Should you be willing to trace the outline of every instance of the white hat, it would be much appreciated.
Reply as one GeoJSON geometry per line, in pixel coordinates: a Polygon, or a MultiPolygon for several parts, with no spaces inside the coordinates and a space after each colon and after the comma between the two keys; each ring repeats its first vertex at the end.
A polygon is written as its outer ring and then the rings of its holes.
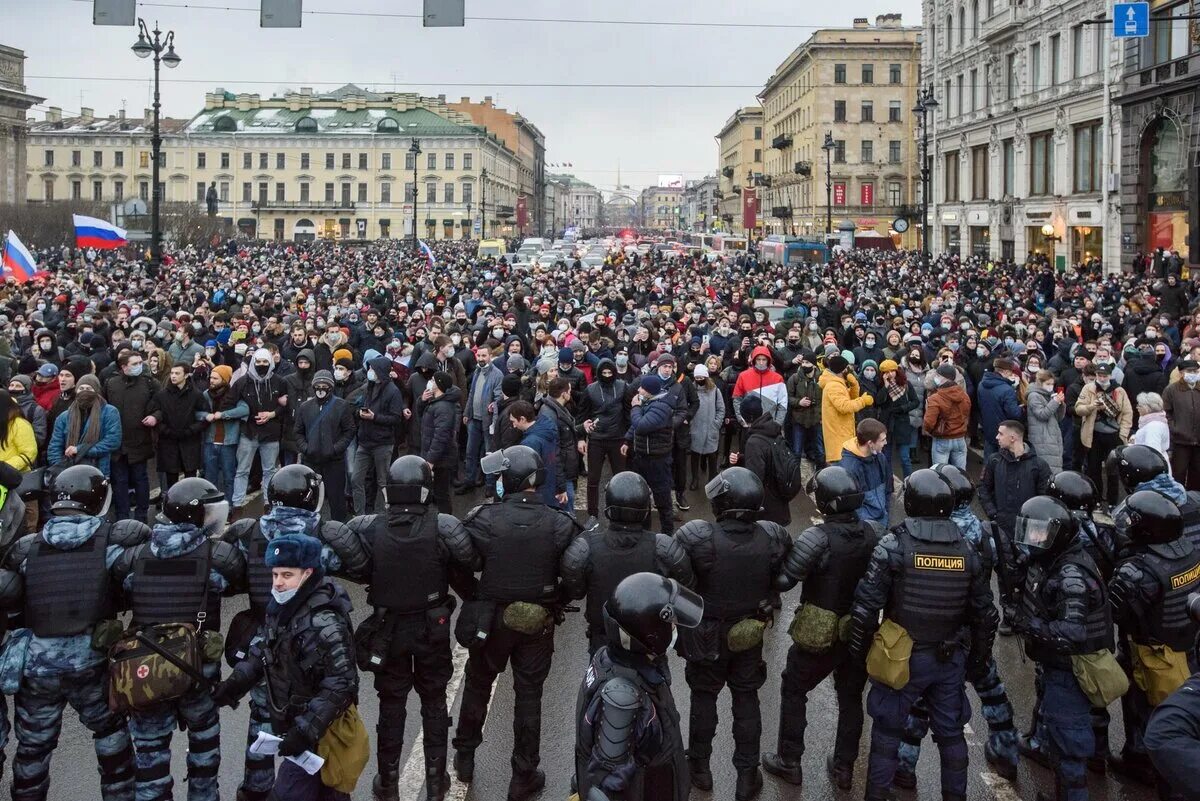
{"type": "Polygon", "coordinates": [[[708,378],[710,374],[706,366],[703,364],[697,363],[694,368],[694,378],[698,379],[703,378],[708,378]]]}

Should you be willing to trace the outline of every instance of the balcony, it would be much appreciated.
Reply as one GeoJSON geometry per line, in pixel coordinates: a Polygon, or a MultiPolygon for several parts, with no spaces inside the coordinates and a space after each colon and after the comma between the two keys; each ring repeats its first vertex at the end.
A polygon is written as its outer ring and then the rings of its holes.
{"type": "Polygon", "coordinates": [[[734,168],[731,166],[727,166],[721,169],[721,173],[724,177],[728,178],[732,178],[734,174],[734,168]]]}
{"type": "Polygon", "coordinates": [[[354,201],[332,200],[304,201],[283,201],[259,200],[251,203],[251,210],[256,211],[289,210],[300,211],[353,210],[357,207],[354,201]]]}
{"type": "Polygon", "coordinates": [[[1126,73],[1123,83],[1123,93],[1128,94],[1159,90],[1190,79],[1195,80],[1195,76],[1200,74],[1200,53],[1193,54],[1169,62],[1126,73]]]}
{"type": "Polygon", "coordinates": [[[922,211],[921,206],[916,204],[902,204],[896,208],[896,216],[902,218],[911,219],[920,218],[922,211]]]}
{"type": "Polygon", "coordinates": [[[812,173],[812,166],[810,162],[804,161],[799,161],[795,163],[793,173],[799,175],[809,177],[812,173]]]}
{"type": "Polygon", "coordinates": [[[793,209],[789,206],[776,206],[771,208],[771,217],[781,219],[790,219],[793,215],[793,209]]]}
{"type": "Polygon", "coordinates": [[[1009,0],[1009,6],[983,21],[980,32],[980,39],[985,42],[1002,37],[1008,34],[1013,33],[1019,29],[1025,17],[1025,9],[1023,4],[1019,4],[1014,0],[1009,0]]]}
{"type": "Polygon", "coordinates": [[[781,150],[792,146],[793,140],[791,134],[779,134],[772,139],[771,148],[777,149],[781,150]]]}

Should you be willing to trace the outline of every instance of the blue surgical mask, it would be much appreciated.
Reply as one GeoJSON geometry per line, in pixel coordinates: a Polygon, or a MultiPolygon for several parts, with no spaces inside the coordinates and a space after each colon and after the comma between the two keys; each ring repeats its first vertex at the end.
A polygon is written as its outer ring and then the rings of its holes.
{"type": "Polygon", "coordinates": [[[136,377],[142,374],[144,368],[144,364],[139,364],[129,370],[129,376],[136,377]]]}
{"type": "Polygon", "coordinates": [[[271,593],[273,598],[278,605],[283,605],[290,601],[297,594],[299,587],[290,590],[280,591],[272,588],[271,593]]]}
{"type": "Polygon", "coordinates": [[[373,369],[368,369],[367,373],[367,377],[368,381],[373,382],[377,381],[377,372],[373,369]]]}

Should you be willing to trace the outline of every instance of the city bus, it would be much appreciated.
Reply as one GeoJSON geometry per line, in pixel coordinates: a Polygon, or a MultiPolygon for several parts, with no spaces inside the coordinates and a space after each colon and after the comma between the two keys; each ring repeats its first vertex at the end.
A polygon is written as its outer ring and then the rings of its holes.
{"type": "Polygon", "coordinates": [[[745,237],[741,237],[729,234],[717,234],[713,236],[713,242],[712,246],[713,250],[723,256],[736,256],[745,254],[748,249],[748,241],[745,237]]]}
{"type": "Polygon", "coordinates": [[[760,244],[760,261],[781,265],[787,265],[808,263],[823,264],[828,260],[829,250],[823,243],[806,241],[793,237],[786,237],[779,235],[772,235],[760,244]]]}

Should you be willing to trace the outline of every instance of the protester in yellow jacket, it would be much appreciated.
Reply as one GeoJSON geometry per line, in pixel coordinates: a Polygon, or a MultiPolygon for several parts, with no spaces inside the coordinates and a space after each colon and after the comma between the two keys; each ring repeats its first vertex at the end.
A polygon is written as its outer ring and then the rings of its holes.
{"type": "Polygon", "coordinates": [[[856,413],[874,404],[871,395],[860,396],[858,383],[849,369],[849,362],[842,355],[834,355],[826,358],[824,371],[817,382],[822,390],[821,418],[827,463],[833,464],[841,460],[843,442],[856,436],[856,413]]]}

